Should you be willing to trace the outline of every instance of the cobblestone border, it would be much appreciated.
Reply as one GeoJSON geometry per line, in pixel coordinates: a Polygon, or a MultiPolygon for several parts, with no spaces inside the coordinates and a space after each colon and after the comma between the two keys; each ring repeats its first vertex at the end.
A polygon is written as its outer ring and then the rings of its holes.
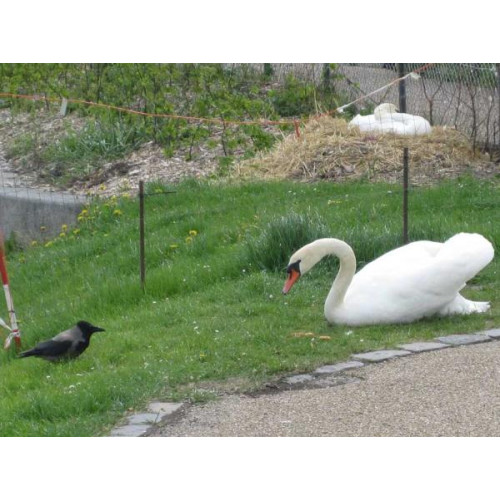
{"type": "MultiPolygon", "coordinates": [[[[381,362],[405,356],[448,348],[474,344],[496,340],[500,340],[500,328],[468,334],[459,334],[437,337],[431,341],[419,342],[398,345],[395,349],[385,350],[379,350],[350,355],[352,359],[334,364],[321,366],[312,372],[288,376],[282,379],[275,388],[295,389],[310,387],[322,387],[352,382],[357,380],[345,373],[356,368],[360,368],[368,364],[381,362]]],[[[133,414],[127,417],[127,424],[115,427],[111,432],[110,436],[123,437],[137,437],[144,436],[155,425],[165,418],[174,414],[184,407],[186,403],[161,402],[156,401],[149,404],[146,412],[133,414]]]]}
{"type": "Polygon", "coordinates": [[[114,437],[138,437],[142,436],[148,432],[152,426],[159,422],[164,418],[175,413],[183,407],[184,403],[163,402],[155,401],[149,404],[146,412],[133,414],[127,417],[127,423],[123,425],[115,427],[111,432],[110,435],[114,437]]]}
{"type": "Polygon", "coordinates": [[[387,350],[378,350],[351,355],[351,361],[337,363],[332,365],[325,365],[318,368],[313,373],[295,375],[284,378],[283,381],[291,386],[308,384],[312,382],[320,376],[327,374],[327,375],[338,374],[354,368],[359,368],[367,364],[376,363],[400,357],[452,347],[475,344],[500,339],[500,328],[487,330],[470,334],[459,334],[437,337],[431,341],[419,342],[397,345],[395,349],[387,350]]]}

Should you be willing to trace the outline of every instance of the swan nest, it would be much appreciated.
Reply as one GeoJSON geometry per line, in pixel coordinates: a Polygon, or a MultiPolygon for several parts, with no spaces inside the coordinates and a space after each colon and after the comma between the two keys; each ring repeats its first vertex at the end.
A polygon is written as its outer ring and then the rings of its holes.
{"type": "Polygon", "coordinates": [[[411,183],[417,185],[427,185],[446,178],[454,178],[465,173],[471,173],[478,177],[490,177],[500,172],[499,166],[491,161],[487,155],[478,152],[474,153],[470,140],[455,129],[447,127],[433,127],[431,134],[414,137],[405,137],[392,134],[362,133],[355,129],[349,129],[347,121],[326,116],[311,120],[301,130],[300,139],[294,133],[286,137],[271,150],[256,157],[239,163],[236,168],[237,174],[244,178],[252,178],[313,180],[326,179],[338,181],[361,179],[390,182],[402,182],[403,147],[409,147],[409,162],[411,183]]]}

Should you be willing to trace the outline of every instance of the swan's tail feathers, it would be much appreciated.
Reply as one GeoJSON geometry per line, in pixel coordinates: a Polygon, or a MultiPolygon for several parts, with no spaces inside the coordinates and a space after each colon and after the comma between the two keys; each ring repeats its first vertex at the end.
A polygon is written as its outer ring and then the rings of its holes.
{"type": "Polygon", "coordinates": [[[445,305],[438,313],[441,316],[447,316],[457,314],[466,315],[474,313],[484,313],[490,309],[490,302],[483,302],[473,301],[466,299],[459,294],[457,294],[456,298],[452,301],[445,305]]]}
{"type": "Polygon", "coordinates": [[[455,266],[458,271],[458,269],[465,282],[469,280],[490,263],[494,256],[494,250],[492,244],[480,234],[460,233],[445,241],[436,258],[455,266]]]}

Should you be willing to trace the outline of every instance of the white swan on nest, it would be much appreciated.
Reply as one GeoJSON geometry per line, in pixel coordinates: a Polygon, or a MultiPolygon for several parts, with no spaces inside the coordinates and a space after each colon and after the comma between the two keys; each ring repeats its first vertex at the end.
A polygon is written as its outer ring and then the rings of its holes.
{"type": "Polygon", "coordinates": [[[356,259],[352,248],[345,242],[332,238],[319,239],[303,247],[292,255],[287,270],[288,276],[282,292],[287,293],[300,276],[308,271],[326,255],[333,254],[340,259],[340,268],[325,302],[324,313],[328,322],[352,325],[407,323],[435,315],[443,316],[486,312],[490,303],[469,301],[459,294],[464,285],[493,259],[494,251],[491,243],[479,234],[459,233],[443,243],[428,241],[417,241],[388,252],[367,265],[356,274],[356,259]]]}
{"type": "Polygon", "coordinates": [[[358,127],[361,132],[370,132],[393,133],[400,135],[421,135],[430,133],[432,128],[430,124],[425,118],[418,116],[405,113],[398,113],[395,105],[391,103],[383,103],[376,107],[373,114],[364,116],[358,114],[349,122],[349,127],[358,127]]]}

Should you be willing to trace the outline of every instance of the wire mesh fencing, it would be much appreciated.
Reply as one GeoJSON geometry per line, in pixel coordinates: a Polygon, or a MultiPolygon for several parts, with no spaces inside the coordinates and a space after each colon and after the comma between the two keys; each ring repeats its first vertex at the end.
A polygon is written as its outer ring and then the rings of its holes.
{"type": "MultiPolygon", "coordinates": [[[[468,63],[446,64],[404,63],[404,71],[409,73],[423,67],[424,71],[418,73],[418,79],[406,79],[407,112],[424,117],[433,125],[453,127],[466,135],[472,142],[474,147],[497,155],[500,148],[500,63],[468,63]]],[[[272,75],[279,82],[283,83],[290,74],[297,78],[320,84],[327,78],[340,94],[342,101],[340,105],[363,98],[357,106],[357,111],[370,110],[384,102],[398,103],[398,88],[397,84],[386,86],[398,77],[396,63],[364,64],[343,64],[317,64],[271,64],[272,75]],[[368,96],[373,90],[384,89],[373,95],[368,96]]]]}
{"type": "MultiPolygon", "coordinates": [[[[473,147],[479,147],[488,152],[500,146],[500,112],[499,103],[500,93],[499,64],[435,64],[419,74],[420,79],[407,79],[407,112],[426,117],[432,125],[451,126],[467,135],[473,143],[473,147]]],[[[378,68],[362,66],[341,65],[340,71],[346,78],[340,81],[344,83],[344,90],[350,92],[350,96],[366,92],[395,72],[392,65],[378,68]],[[348,82],[357,82],[356,86],[348,82]]],[[[390,88],[374,102],[394,101],[397,89],[390,88]]],[[[419,65],[405,64],[405,71],[411,71],[419,65]]]]}

